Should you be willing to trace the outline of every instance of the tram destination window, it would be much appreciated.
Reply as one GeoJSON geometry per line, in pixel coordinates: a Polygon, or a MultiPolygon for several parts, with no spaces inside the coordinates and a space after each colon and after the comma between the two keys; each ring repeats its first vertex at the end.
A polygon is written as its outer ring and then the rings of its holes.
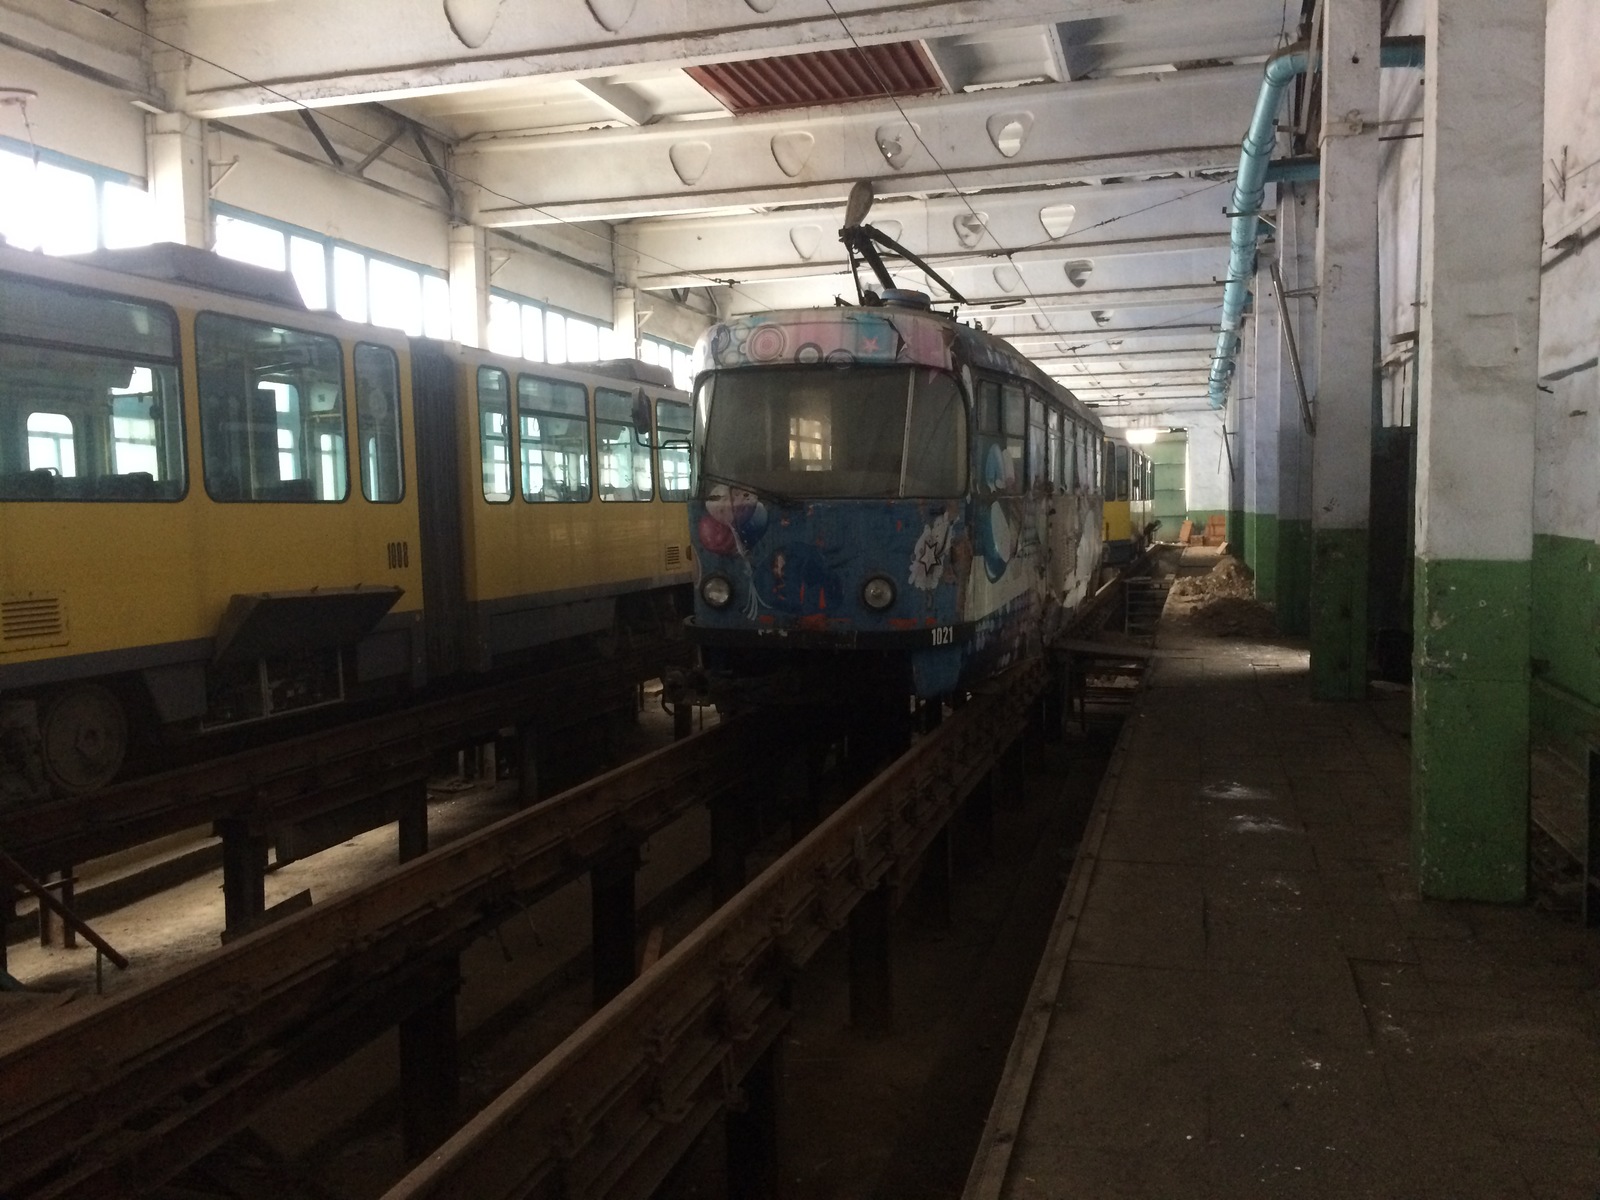
{"type": "Polygon", "coordinates": [[[966,409],[953,377],[925,367],[822,367],[740,369],[715,375],[699,400],[704,407],[706,485],[732,482],[790,497],[838,498],[951,497],[962,493],[966,476],[966,409]]]}
{"type": "Polygon", "coordinates": [[[0,500],[97,501],[177,501],[186,493],[183,423],[174,316],[165,308],[8,276],[0,281],[0,500]]]}
{"type": "Polygon", "coordinates": [[[530,502],[585,502],[591,498],[590,459],[587,392],[584,385],[523,374],[518,377],[519,450],[521,462],[521,480],[524,499],[530,502]]]}
{"type": "Polygon", "coordinates": [[[394,351],[388,347],[359,343],[353,352],[357,406],[357,439],[363,496],[369,501],[383,503],[399,502],[404,496],[403,441],[400,408],[398,363],[394,351]]]}
{"type": "Polygon", "coordinates": [[[595,388],[596,434],[599,462],[599,480],[600,498],[605,501],[649,501],[653,495],[651,449],[641,441],[633,425],[634,394],[610,388],[595,388]]]}
{"type": "Polygon", "coordinates": [[[348,495],[347,437],[342,376],[342,348],[334,338],[216,313],[201,313],[196,320],[196,348],[200,393],[201,435],[207,493],[216,501],[265,503],[342,502],[348,495]]]}

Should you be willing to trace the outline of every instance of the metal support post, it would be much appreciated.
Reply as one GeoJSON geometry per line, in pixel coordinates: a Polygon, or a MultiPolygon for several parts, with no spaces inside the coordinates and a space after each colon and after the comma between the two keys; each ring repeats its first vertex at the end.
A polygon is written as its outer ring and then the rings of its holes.
{"type": "Polygon", "coordinates": [[[695,707],[686,700],[681,699],[673,706],[673,732],[674,740],[681,740],[693,735],[695,707]]]}
{"type": "Polygon", "coordinates": [[[749,848],[753,800],[749,793],[740,788],[714,798],[710,803],[711,828],[710,832],[713,903],[719,906],[731,899],[746,883],[745,859],[749,848]]]}
{"type": "Polygon", "coordinates": [[[397,832],[399,862],[406,862],[427,853],[429,845],[426,780],[419,780],[402,790],[397,832]]]}
{"type": "Polygon", "coordinates": [[[892,890],[883,883],[865,894],[849,915],[850,1014],[852,1026],[858,1031],[871,1035],[887,1035],[892,1029],[892,974],[891,949],[892,890]]]}
{"type": "Polygon", "coordinates": [[[727,1195],[730,1200],[770,1200],[781,1193],[780,1137],[782,1121],[782,1037],[780,1036],[761,1054],[741,1083],[743,1104],[730,1109],[726,1121],[727,1161],[727,1195]]]}
{"type": "Polygon", "coordinates": [[[265,834],[256,832],[244,819],[225,818],[215,822],[215,830],[223,844],[223,882],[226,929],[233,930],[265,911],[265,872],[268,850],[268,840],[265,834]]]}
{"type": "Polygon", "coordinates": [[[516,763],[518,783],[518,805],[527,808],[540,800],[540,786],[538,768],[538,736],[536,730],[530,723],[516,727],[516,763]]]}
{"type": "Polygon", "coordinates": [[[953,927],[953,849],[949,823],[938,830],[925,853],[921,874],[921,889],[927,902],[929,918],[934,927],[947,931],[953,927]]]}
{"type": "Polygon", "coordinates": [[[425,1157],[446,1140],[456,1125],[459,1090],[459,1066],[456,1021],[457,993],[461,980],[458,956],[451,956],[438,966],[424,985],[433,996],[399,1023],[399,1037],[403,1143],[406,1160],[414,1162],[425,1157]]]}
{"type": "Polygon", "coordinates": [[[639,849],[631,847],[596,864],[590,871],[593,962],[593,1004],[597,1011],[630,984],[636,976],[636,879],[640,864],[639,849]]]}

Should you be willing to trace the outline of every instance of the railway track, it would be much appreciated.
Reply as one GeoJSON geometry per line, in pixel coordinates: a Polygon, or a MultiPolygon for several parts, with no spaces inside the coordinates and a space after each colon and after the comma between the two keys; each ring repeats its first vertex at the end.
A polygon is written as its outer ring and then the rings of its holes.
{"type": "Polygon", "coordinates": [[[863,923],[869,929],[884,919],[914,878],[920,857],[963,799],[988,775],[1023,731],[1027,711],[1046,684],[1046,672],[1036,659],[1011,670],[913,747],[774,863],[386,1194],[385,1200],[422,1200],[427,1197],[648,1198],[715,1115],[744,1101],[741,1084],[787,1023],[786,982],[836,932],[872,906],[863,923]]]}
{"type": "MultiPolygon", "coordinates": [[[[372,884],[241,938],[180,970],[100,1001],[64,1007],[26,1043],[0,1051],[0,1194],[47,1197],[137,1194],[159,1186],[242,1128],[262,1106],[399,1023],[404,1078],[408,1023],[418,1062],[453,1063],[453,1000],[462,948],[573,878],[624,871],[641,842],[693,805],[731,794],[771,769],[778,747],[798,748],[794,735],[749,718],[710,729],[389,871],[372,884]]],[[[479,1117],[452,1140],[475,1148],[429,1161],[428,1175],[408,1179],[396,1194],[533,1194],[559,1177],[581,1194],[644,1194],[705,1122],[738,1094],[738,1079],[784,1023],[783,982],[865,898],[890,906],[913,875],[918,856],[1019,730],[1046,673],[1033,662],[969,704],[859,793],[588,1024],[484,1115],[515,1111],[508,1127],[479,1117]],[[488,1155],[507,1128],[539,1154],[518,1151],[531,1172],[491,1185],[457,1176],[465,1160],[488,1155]]],[[[441,1102],[418,1118],[435,1145],[455,1124],[441,1102]]],[[[596,929],[596,958],[619,931],[596,929]]],[[[427,1092],[447,1099],[451,1081],[434,1079],[427,1092]]],[[[632,922],[620,933],[633,962],[632,922]]]]}
{"type": "Polygon", "coordinates": [[[425,850],[425,781],[440,753],[494,739],[501,729],[516,727],[523,747],[523,791],[527,801],[537,797],[536,773],[528,767],[532,742],[607,712],[638,683],[691,659],[688,644],[662,640],[604,662],[526,677],[399,709],[133,781],[85,796],[0,812],[0,848],[30,873],[72,875],[72,866],[210,823],[223,839],[228,928],[237,930],[262,913],[266,840],[273,831],[340,812],[365,817],[365,827],[408,819],[406,854],[425,850]]]}

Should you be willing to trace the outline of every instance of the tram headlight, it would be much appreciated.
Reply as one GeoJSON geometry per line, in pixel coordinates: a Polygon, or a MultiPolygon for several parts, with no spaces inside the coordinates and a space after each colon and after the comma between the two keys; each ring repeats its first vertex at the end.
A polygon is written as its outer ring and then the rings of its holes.
{"type": "Polygon", "coordinates": [[[709,606],[715,609],[721,609],[729,604],[733,595],[733,589],[729,579],[717,574],[707,575],[700,585],[701,596],[709,606]]]}
{"type": "Polygon", "coordinates": [[[885,576],[875,576],[868,579],[862,587],[861,596],[863,602],[868,608],[878,611],[887,610],[893,603],[896,595],[894,584],[885,576]]]}

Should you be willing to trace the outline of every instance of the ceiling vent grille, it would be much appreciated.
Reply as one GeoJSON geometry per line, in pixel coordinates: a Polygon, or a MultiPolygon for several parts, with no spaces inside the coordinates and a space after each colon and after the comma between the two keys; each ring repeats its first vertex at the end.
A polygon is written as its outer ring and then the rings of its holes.
{"type": "Polygon", "coordinates": [[[688,72],[734,115],[895,97],[942,93],[945,89],[923,46],[917,42],[905,42],[756,59],[688,68],[688,72]]]}

